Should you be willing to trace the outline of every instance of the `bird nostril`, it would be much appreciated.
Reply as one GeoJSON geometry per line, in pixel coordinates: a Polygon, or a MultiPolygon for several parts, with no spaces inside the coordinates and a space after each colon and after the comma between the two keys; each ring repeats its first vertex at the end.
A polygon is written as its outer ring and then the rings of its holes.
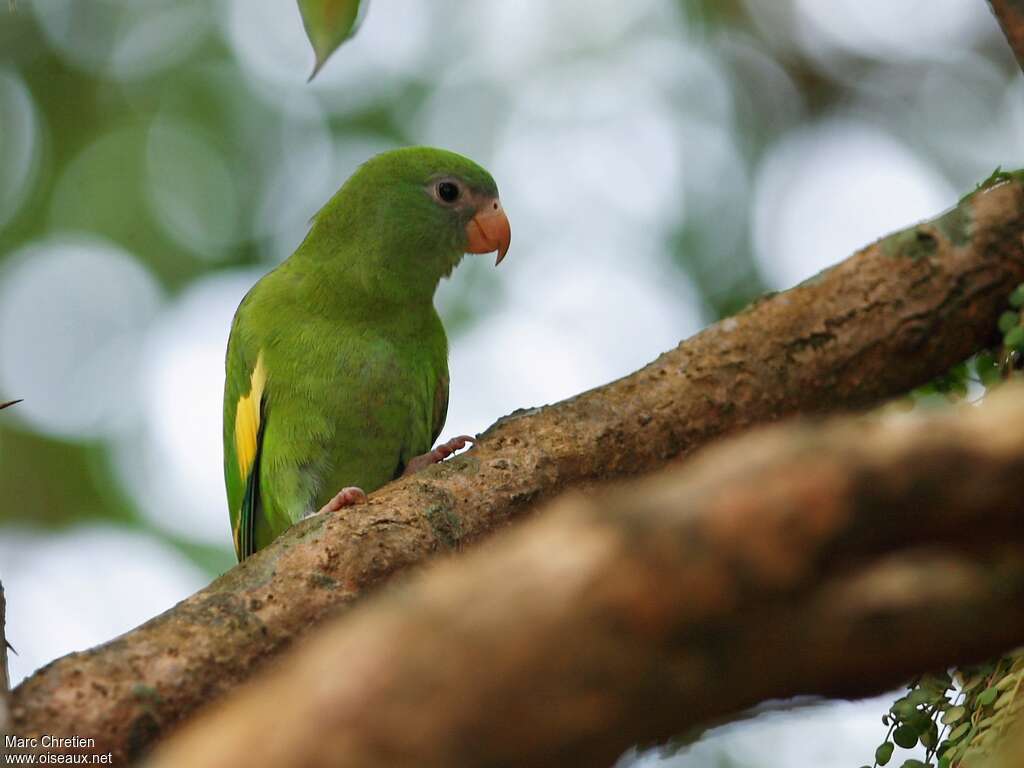
{"type": "Polygon", "coordinates": [[[496,210],[498,209],[498,205],[497,202],[494,202],[493,205],[493,209],[496,210]]]}

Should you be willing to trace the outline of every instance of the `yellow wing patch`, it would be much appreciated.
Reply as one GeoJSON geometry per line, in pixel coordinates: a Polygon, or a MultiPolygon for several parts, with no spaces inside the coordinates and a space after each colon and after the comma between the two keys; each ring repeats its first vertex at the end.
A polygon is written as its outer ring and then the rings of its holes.
{"type": "Polygon", "coordinates": [[[256,458],[261,418],[261,405],[267,376],[261,349],[258,355],[256,364],[251,375],[251,385],[249,394],[241,397],[237,403],[234,430],[235,445],[241,479],[243,484],[256,458]]]}

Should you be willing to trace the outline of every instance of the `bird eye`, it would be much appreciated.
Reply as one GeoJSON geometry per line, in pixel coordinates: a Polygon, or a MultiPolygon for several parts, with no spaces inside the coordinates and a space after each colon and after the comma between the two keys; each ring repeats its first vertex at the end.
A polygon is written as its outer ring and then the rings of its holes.
{"type": "Polygon", "coordinates": [[[458,185],[450,181],[442,181],[437,186],[437,195],[444,203],[453,203],[459,198],[460,192],[458,185]]]}

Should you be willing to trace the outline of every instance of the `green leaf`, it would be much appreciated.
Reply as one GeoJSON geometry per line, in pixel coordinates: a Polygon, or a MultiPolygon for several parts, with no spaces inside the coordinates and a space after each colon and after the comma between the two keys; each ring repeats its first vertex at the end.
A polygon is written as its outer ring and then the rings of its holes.
{"type": "Polygon", "coordinates": [[[1002,709],[1007,705],[1014,701],[1016,697],[1016,689],[1012,689],[1004,692],[999,696],[995,703],[994,708],[998,710],[1002,709]]]}
{"type": "Polygon", "coordinates": [[[916,710],[903,720],[903,724],[911,728],[916,734],[921,735],[932,725],[931,717],[925,712],[920,710],[916,710]]]}
{"type": "Polygon", "coordinates": [[[909,695],[895,701],[890,710],[898,719],[903,720],[912,716],[916,709],[916,705],[911,699],[909,695]]]}
{"type": "Polygon", "coordinates": [[[980,685],[985,681],[985,675],[981,674],[976,674],[968,679],[964,684],[963,687],[964,692],[969,692],[980,685]]]}
{"type": "Polygon", "coordinates": [[[1010,295],[1009,302],[1013,307],[1019,308],[1024,306],[1024,284],[1019,284],[1010,295]]]}
{"type": "Polygon", "coordinates": [[[1024,347],[1024,327],[1018,325],[1005,334],[1004,339],[1005,346],[1020,350],[1024,347]]]}
{"type": "Polygon", "coordinates": [[[360,7],[368,4],[369,0],[298,0],[298,5],[306,32],[316,57],[315,66],[309,79],[312,80],[335,50],[347,39],[355,34],[360,20],[360,7]]]}
{"type": "Polygon", "coordinates": [[[998,715],[994,715],[976,724],[976,730],[972,740],[972,746],[977,745],[983,746],[991,743],[999,736],[1002,728],[994,727],[999,725],[1003,722],[1003,718],[998,715]]]}
{"type": "MultiPolygon", "coordinates": [[[[933,703],[935,698],[935,694],[922,687],[911,691],[906,698],[908,702],[914,705],[927,704],[933,703]]],[[[951,378],[956,378],[955,374],[951,370],[951,378]]],[[[966,378],[966,369],[963,376],[966,378]]]]}
{"type": "Polygon", "coordinates": [[[1001,368],[994,355],[988,352],[982,352],[977,355],[975,361],[975,367],[978,375],[983,385],[987,388],[992,386],[1000,381],[1002,376],[1001,368]]]}
{"type": "MultiPolygon", "coordinates": [[[[948,673],[944,672],[926,674],[921,677],[920,684],[921,688],[933,694],[940,694],[944,696],[946,690],[952,686],[952,680],[948,673]]],[[[965,364],[965,375],[967,372],[965,364]]]]}
{"type": "Polygon", "coordinates": [[[922,745],[927,749],[934,750],[938,742],[938,727],[934,722],[930,722],[927,728],[920,735],[919,739],[922,745]]]}
{"type": "MultiPolygon", "coordinates": [[[[985,707],[989,706],[995,702],[999,691],[994,687],[990,687],[979,693],[976,699],[976,703],[978,706],[985,707]]],[[[1024,333],[1024,328],[1020,330],[1024,333]]]]}
{"type": "Polygon", "coordinates": [[[1021,673],[1019,672],[1015,672],[1010,674],[1009,674],[999,680],[994,687],[999,691],[1004,691],[1016,685],[1021,673]]]}
{"type": "Polygon", "coordinates": [[[916,729],[910,726],[902,725],[894,730],[892,737],[894,742],[899,746],[905,749],[913,748],[917,743],[918,737],[918,733],[916,729]]]}
{"type": "Polygon", "coordinates": [[[885,766],[890,760],[894,751],[894,745],[891,741],[886,741],[876,749],[875,756],[875,762],[880,766],[885,766]]]}
{"type": "Polygon", "coordinates": [[[943,714],[941,721],[943,725],[951,725],[962,719],[966,712],[965,706],[954,706],[943,714]]]}
{"type": "Polygon", "coordinates": [[[964,735],[970,729],[971,723],[967,721],[962,723],[958,726],[949,734],[948,739],[949,741],[954,742],[964,735]]]}
{"type": "Polygon", "coordinates": [[[927,768],[926,764],[919,760],[912,758],[905,760],[901,767],[902,768],[927,768]]]}
{"type": "Polygon", "coordinates": [[[1020,324],[1020,315],[1018,312],[1010,311],[1005,311],[998,317],[998,327],[1001,333],[1005,334],[1020,324]]]}

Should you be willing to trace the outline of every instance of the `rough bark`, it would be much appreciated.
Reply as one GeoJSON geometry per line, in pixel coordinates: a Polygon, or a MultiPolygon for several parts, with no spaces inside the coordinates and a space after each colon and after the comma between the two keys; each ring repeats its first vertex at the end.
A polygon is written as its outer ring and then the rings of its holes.
{"type": "Polygon", "coordinates": [[[63,658],[38,672],[13,691],[13,717],[19,734],[86,735],[96,739],[97,752],[113,751],[118,759],[139,755],[166,728],[250,676],[254,668],[310,626],[346,606],[396,572],[476,540],[563,489],[652,470],[724,434],[798,412],[811,413],[868,405],[924,382],[991,341],[1006,295],[1024,278],[1024,183],[1007,177],[972,194],[944,216],[879,241],[817,277],[705,330],[634,374],[554,406],[515,413],[492,426],[469,454],[381,489],[366,508],[305,520],[269,547],[164,614],[102,647],[63,658]]]}
{"type": "Polygon", "coordinates": [[[680,467],[597,495],[569,495],[532,520],[461,559],[438,564],[414,581],[370,601],[284,657],[277,668],[167,742],[150,768],[377,766],[609,766],[625,748],[674,734],[767,698],[806,694],[856,696],[890,688],[914,673],[1002,651],[1024,639],[1024,559],[1020,480],[1024,475],[1024,386],[980,408],[907,420],[838,419],[826,426],[791,425],[739,438],[680,467]]]}
{"type": "Polygon", "coordinates": [[[1019,65],[1024,69],[1024,0],[989,0],[992,9],[1015,55],[1019,65]]]}

